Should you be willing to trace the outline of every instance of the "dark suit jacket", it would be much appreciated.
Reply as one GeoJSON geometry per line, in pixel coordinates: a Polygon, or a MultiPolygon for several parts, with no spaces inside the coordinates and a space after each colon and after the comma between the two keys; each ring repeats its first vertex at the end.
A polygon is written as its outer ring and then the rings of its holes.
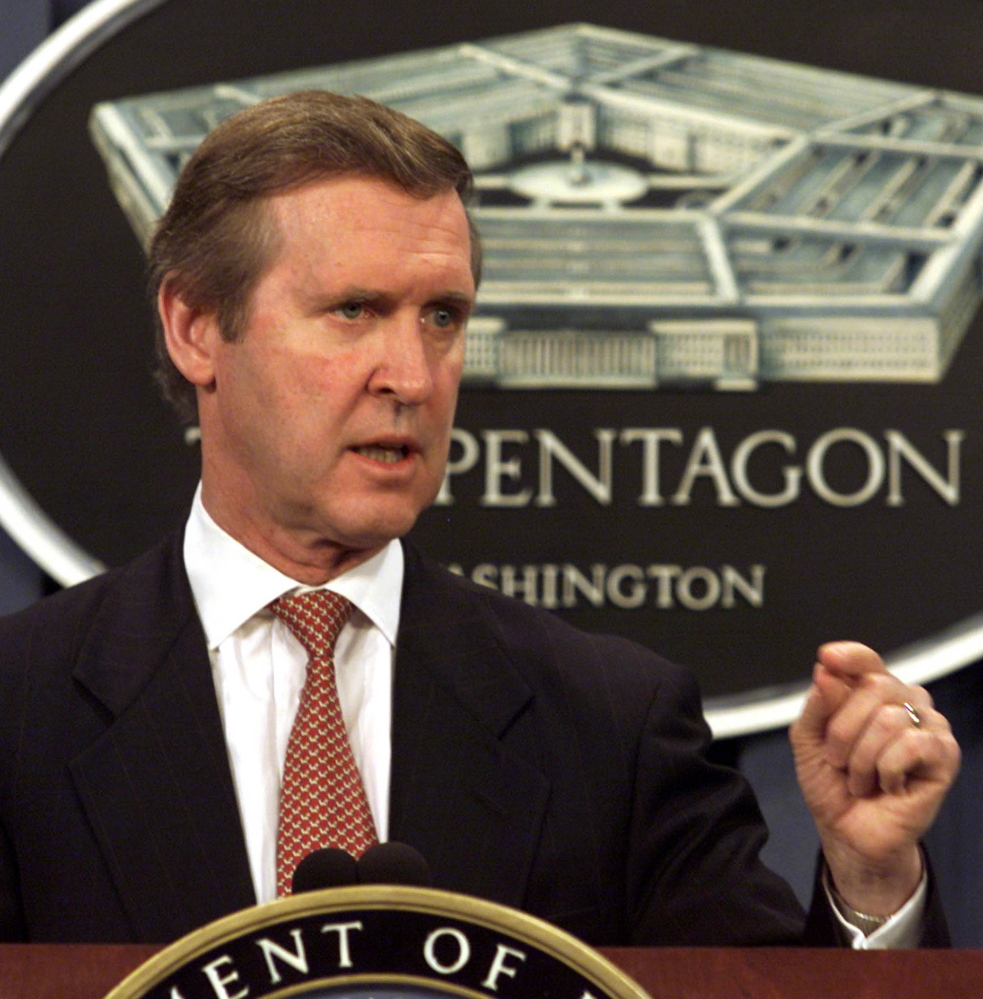
{"type": "MultiPolygon", "coordinates": [[[[493,899],[553,921],[593,944],[753,944],[799,942],[805,918],[788,887],[756,859],[766,834],[752,795],[737,773],[708,764],[703,753],[709,738],[691,675],[626,640],[582,634],[548,614],[459,579],[423,561],[409,546],[395,671],[390,838],[416,846],[431,864],[437,886],[493,899]]],[[[134,562],[0,621],[0,939],[166,942],[255,900],[206,648],[176,537],[134,562]]],[[[811,924],[817,941],[835,942],[821,909],[811,924]]]]}

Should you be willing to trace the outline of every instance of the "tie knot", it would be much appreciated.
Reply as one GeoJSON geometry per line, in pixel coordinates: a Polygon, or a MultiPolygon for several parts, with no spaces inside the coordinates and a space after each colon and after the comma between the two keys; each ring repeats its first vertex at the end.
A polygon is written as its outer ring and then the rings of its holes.
{"type": "Polygon", "coordinates": [[[311,659],[329,660],[333,658],[334,647],[339,634],[354,610],[353,605],[347,598],[326,590],[314,590],[277,599],[270,604],[270,608],[287,626],[304,647],[311,659]]]}

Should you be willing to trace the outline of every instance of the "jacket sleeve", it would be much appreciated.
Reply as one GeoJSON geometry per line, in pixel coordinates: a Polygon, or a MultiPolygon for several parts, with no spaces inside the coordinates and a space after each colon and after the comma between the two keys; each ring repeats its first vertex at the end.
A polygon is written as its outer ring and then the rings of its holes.
{"type": "MultiPolygon", "coordinates": [[[[12,838],[14,832],[7,824],[15,818],[17,807],[17,797],[15,771],[17,760],[23,744],[23,704],[26,696],[24,678],[24,630],[5,627],[13,618],[0,619],[0,647],[3,651],[3,658],[0,662],[0,792],[0,942],[14,942],[28,940],[20,886],[20,874],[12,838]]],[[[19,619],[28,620],[29,612],[24,612],[19,619]]]]}
{"type": "Polygon", "coordinates": [[[751,788],[739,772],[713,763],[706,757],[711,736],[703,716],[696,681],[688,672],[669,667],[652,698],[640,739],[627,880],[631,944],[730,946],[796,944],[801,942],[805,916],[789,885],[760,861],[759,853],[769,835],[751,788]]]}

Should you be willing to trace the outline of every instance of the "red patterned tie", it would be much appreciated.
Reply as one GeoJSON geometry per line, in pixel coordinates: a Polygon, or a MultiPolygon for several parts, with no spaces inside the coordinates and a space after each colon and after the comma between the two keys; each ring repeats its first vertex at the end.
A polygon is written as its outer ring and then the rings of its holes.
{"type": "Polygon", "coordinates": [[[311,851],[327,846],[340,847],[357,857],[378,840],[361,777],[356,765],[338,699],[333,658],[335,641],[354,609],[348,600],[329,591],[319,590],[278,599],[269,606],[284,621],[308,653],[307,676],[288,744],[281,790],[277,856],[277,895],[290,895],[292,875],[299,861],[311,851]]]}

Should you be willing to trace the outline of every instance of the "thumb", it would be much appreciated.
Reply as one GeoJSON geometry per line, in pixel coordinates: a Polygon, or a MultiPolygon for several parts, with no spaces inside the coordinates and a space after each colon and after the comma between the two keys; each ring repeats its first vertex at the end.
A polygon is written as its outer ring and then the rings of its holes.
{"type": "Polygon", "coordinates": [[[831,672],[820,663],[816,663],[813,672],[813,683],[808,692],[800,716],[794,724],[791,733],[793,740],[801,742],[808,741],[815,743],[823,743],[827,722],[851,692],[848,684],[831,672]]]}

